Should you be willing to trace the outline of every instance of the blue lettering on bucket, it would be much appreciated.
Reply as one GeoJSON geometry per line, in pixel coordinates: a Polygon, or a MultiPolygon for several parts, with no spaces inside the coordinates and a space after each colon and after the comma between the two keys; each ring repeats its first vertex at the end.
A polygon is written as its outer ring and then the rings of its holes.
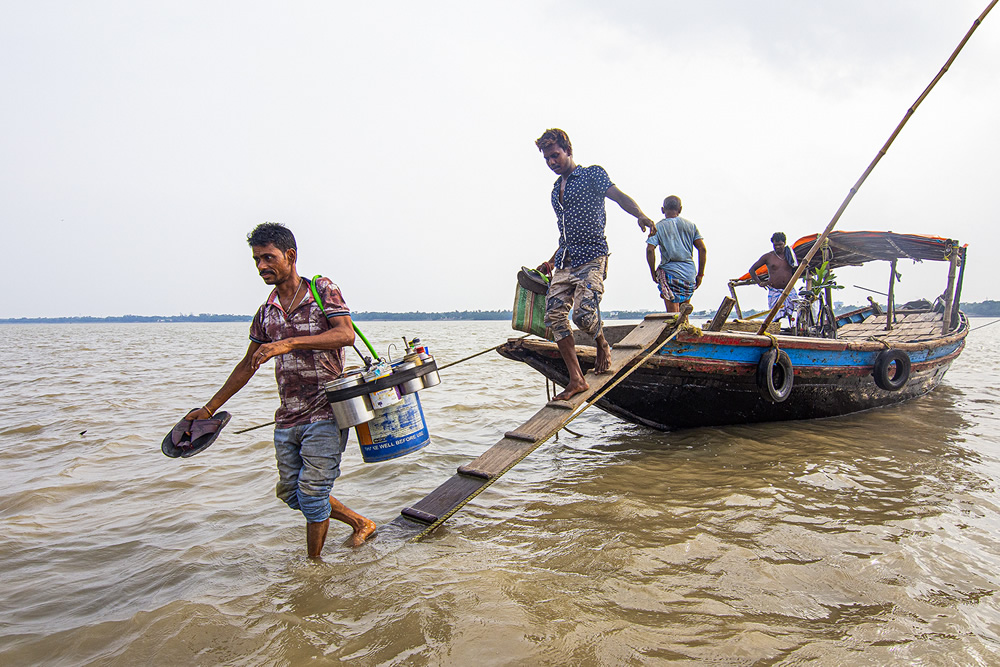
{"type": "Polygon", "coordinates": [[[408,394],[401,402],[382,410],[377,410],[375,419],[365,424],[366,429],[358,431],[359,441],[363,458],[366,462],[386,461],[419,450],[428,444],[430,439],[424,419],[422,408],[417,394],[408,394]]]}

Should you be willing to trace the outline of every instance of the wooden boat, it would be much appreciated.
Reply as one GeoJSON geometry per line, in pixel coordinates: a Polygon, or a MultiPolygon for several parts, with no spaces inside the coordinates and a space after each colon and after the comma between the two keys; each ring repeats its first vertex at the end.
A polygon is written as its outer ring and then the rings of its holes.
{"type": "MultiPolygon", "coordinates": [[[[966,248],[951,239],[886,232],[832,232],[808,265],[805,293],[815,304],[802,310],[795,330],[773,333],[756,331],[756,323],[745,320],[725,321],[734,306],[741,315],[734,287],[751,283],[749,274],[729,282],[731,293],[710,326],[686,328],[596,403],[602,409],[621,418],[662,430],[688,427],[829,417],[896,404],[933,391],[963,349],[970,325],[958,308],[966,248]],[[829,270],[873,261],[889,261],[891,274],[885,310],[870,298],[868,306],[836,317],[829,305],[832,286],[813,283],[824,261],[829,270]],[[946,262],[949,267],[947,289],[933,302],[912,303],[896,308],[892,290],[897,279],[896,264],[899,259],[946,262]]],[[[498,349],[503,356],[525,363],[563,387],[569,379],[554,342],[530,338],[510,340],[498,349]]],[[[594,341],[576,331],[578,351],[585,372],[594,365],[594,341]]],[[[819,236],[813,235],[797,240],[792,247],[801,263],[819,236]]],[[[612,346],[633,328],[627,325],[606,327],[605,334],[612,346]]]]}

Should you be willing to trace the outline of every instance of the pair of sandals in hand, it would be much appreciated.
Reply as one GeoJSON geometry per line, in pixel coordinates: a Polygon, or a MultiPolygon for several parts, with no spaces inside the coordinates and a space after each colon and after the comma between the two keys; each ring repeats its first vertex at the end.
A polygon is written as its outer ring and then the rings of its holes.
{"type": "Polygon", "coordinates": [[[222,429],[231,419],[230,413],[223,411],[208,419],[192,420],[183,419],[177,423],[162,441],[161,450],[167,456],[173,458],[187,458],[207,449],[218,437],[222,429]]]}

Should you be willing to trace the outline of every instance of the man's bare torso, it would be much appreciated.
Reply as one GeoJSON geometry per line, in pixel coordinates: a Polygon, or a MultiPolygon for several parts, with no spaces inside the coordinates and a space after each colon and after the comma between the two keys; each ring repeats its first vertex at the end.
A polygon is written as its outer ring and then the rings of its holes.
{"type": "Polygon", "coordinates": [[[767,268],[768,274],[768,285],[775,288],[782,289],[787,285],[794,273],[794,269],[783,257],[779,257],[776,253],[772,251],[761,257],[759,262],[764,264],[767,268]]]}

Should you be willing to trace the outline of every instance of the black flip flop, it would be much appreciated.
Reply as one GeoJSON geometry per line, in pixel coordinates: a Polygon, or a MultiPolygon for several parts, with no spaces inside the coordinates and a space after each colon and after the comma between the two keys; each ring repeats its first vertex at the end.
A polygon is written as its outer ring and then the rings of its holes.
{"type": "Polygon", "coordinates": [[[538,270],[526,267],[522,267],[517,275],[517,279],[520,286],[536,294],[546,294],[549,286],[549,279],[538,270]]]}
{"type": "Polygon", "coordinates": [[[209,419],[197,420],[182,420],[178,422],[162,441],[161,450],[167,456],[173,458],[187,458],[207,449],[216,439],[224,426],[232,419],[230,413],[223,411],[209,419]]]}

